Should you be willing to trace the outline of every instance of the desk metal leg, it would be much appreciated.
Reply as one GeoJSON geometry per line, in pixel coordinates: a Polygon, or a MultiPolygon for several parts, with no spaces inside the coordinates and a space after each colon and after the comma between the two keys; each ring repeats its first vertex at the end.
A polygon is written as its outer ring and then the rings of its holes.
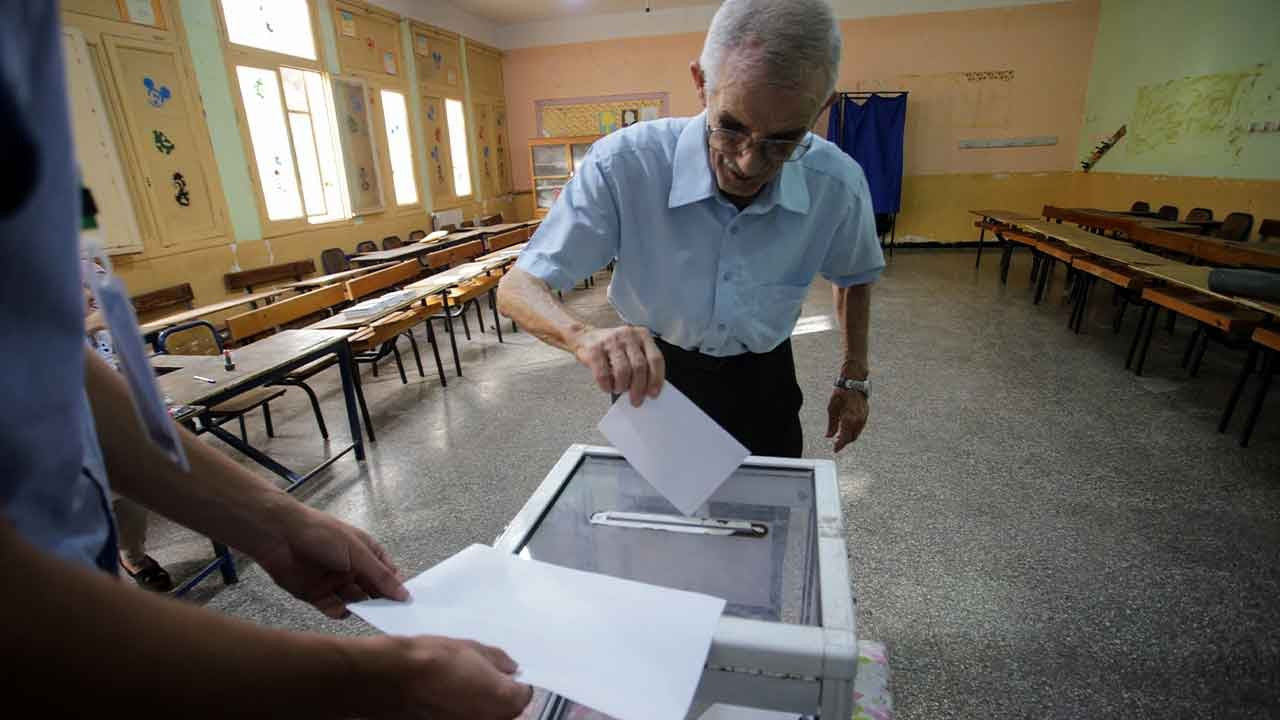
{"type": "Polygon", "coordinates": [[[439,352],[437,341],[431,320],[429,316],[426,322],[427,334],[428,340],[431,346],[435,363],[437,368],[439,378],[443,387],[447,387],[447,381],[439,352]]]}
{"type": "Polygon", "coordinates": [[[459,353],[457,348],[456,337],[452,320],[447,292],[443,294],[443,315],[446,327],[449,332],[451,347],[455,363],[455,368],[458,376],[462,377],[462,372],[459,353]]]}
{"type": "Polygon", "coordinates": [[[1248,417],[1239,442],[1240,447],[1247,447],[1251,436],[1269,391],[1277,365],[1280,364],[1280,353],[1267,351],[1264,361],[1261,385],[1257,393],[1255,401],[1248,417]]]}
{"type": "Polygon", "coordinates": [[[1141,340],[1148,317],[1153,308],[1150,303],[1143,302],[1141,305],[1142,309],[1138,327],[1128,352],[1125,365],[1125,369],[1131,369],[1137,349],[1141,343],[1141,340]]]}
{"type": "Polygon", "coordinates": [[[1152,311],[1143,335],[1142,343],[1134,370],[1136,376],[1142,376],[1145,365],[1145,361],[1151,342],[1153,333],[1158,320],[1159,312],[1160,308],[1153,305],[1151,307],[1152,311]]]}
{"type": "Polygon", "coordinates": [[[225,585],[238,583],[238,576],[233,559],[228,548],[222,543],[211,540],[216,558],[172,591],[172,597],[183,597],[193,588],[216,570],[220,571],[225,585]]]}
{"type": "MultiPolygon", "coordinates": [[[[365,454],[359,418],[357,412],[357,393],[354,363],[349,344],[342,341],[337,349],[345,406],[355,453],[356,459],[361,461],[365,459],[365,454]]],[[[363,410],[363,393],[360,404],[363,410]]],[[[367,423],[367,409],[365,409],[365,418],[367,423]]]]}
{"type": "Polygon", "coordinates": [[[496,300],[496,291],[491,289],[488,294],[490,308],[493,314],[494,324],[497,334],[498,339],[500,343],[504,342],[496,300]]]}
{"type": "Polygon", "coordinates": [[[1259,352],[1259,346],[1251,343],[1247,358],[1238,377],[1219,422],[1218,433],[1224,433],[1227,428],[1234,413],[1236,407],[1250,376],[1255,368],[1259,352]]]}
{"type": "Polygon", "coordinates": [[[975,269],[980,267],[981,260],[984,243],[985,232],[986,228],[981,226],[980,230],[980,234],[978,242],[978,247],[977,256],[975,262],[975,269]]]}

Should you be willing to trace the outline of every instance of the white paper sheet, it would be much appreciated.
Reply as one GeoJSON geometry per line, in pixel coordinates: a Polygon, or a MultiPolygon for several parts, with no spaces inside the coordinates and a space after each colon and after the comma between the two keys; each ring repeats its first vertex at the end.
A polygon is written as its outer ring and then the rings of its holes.
{"type": "Polygon", "coordinates": [[[750,452],[668,381],[657,398],[647,398],[639,408],[633,407],[627,394],[620,397],[598,425],[599,429],[639,473],[683,514],[691,516],[742,463],[750,452]]]}
{"type": "Polygon", "coordinates": [[[404,603],[381,599],[352,604],[350,610],[385,633],[404,636],[426,634],[465,638],[500,647],[520,665],[519,680],[559,694],[621,720],[682,720],[690,707],[725,601],[711,596],[663,588],[521,558],[483,545],[474,545],[405,583],[413,599],[404,603]]]}

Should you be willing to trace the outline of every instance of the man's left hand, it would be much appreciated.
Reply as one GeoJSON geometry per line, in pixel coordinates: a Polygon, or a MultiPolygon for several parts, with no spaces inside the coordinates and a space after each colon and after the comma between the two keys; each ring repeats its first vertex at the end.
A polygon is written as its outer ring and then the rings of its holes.
{"type": "Polygon", "coordinates": [[[868,421],[869,407],[867,397],[858,391],[836,388],[833,392],[828,408],[829,421],[826,438],[835,438],[834,452],[838,453],[846,446],[854,442],[861,433],[868,421]]]}
{"type": "Polygon", "coordinates": [[[371,598],[382,597],[403,601],[409,598],[396,568],[383,548],[366,533],[324,513],[307,508],[299,509],[283,522],[281,535],[274,543],[252,555],[277,583],[296,597],[309,603],[331,618],[339,619],[348,616],[346,604],[371,598]]]}

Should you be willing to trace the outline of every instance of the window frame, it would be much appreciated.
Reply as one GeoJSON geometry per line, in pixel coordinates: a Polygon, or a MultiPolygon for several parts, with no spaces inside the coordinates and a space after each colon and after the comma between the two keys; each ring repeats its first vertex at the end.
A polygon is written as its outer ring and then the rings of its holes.
{"type": "Polygon", "coordinates": [[[423,208],[423,193],[421,189],[417,159],[414,144],[414,129],[412,123],[411,101],[413,100],[411,93],[400,89],[380,88],[378,92],[379,96],[379,110],[382,115],[382,127],[385,137],[386,152],[391,178],[391,189],[390,196],[393,208],[397,210],[408,208],[423,208]],[[403,204],[399,202],[396,187],[396,164],[391,155],[391,139],[385,109],[386,104],[383,93],[394,93],[401,97],[404,108],[404,120],[408,153],[407,162],[415,197],[412,202],[403,204]]]}

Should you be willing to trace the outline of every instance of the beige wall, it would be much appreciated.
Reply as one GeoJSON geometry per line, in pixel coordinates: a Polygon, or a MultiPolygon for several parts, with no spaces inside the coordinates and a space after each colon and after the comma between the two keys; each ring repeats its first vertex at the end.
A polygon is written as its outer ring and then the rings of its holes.
{"type": "MultiPolygon", "coordinates": [[[[1098,0],[1077,0],[1051,4],[842,21],[845,50],[839,89],[911,89],[905,150],[903,211],[898,232],[947,243],[971,239],[964,208],[1022,202],[1028,207],[1068,192],[1070,171],[1077,166],[1075,138],[1079,137],[1099,11],[1098,0]],[[1013,70],[1007,109],[997,127],[966,127],[954,120],[958,73],[1013,70]],[[1060,142],[1050,147],[960,150],[957,143],[964,138],[1002,138],[1055,135],[1060,142]],[[962,197],[968,204],[953,212],[962,197]]],[[[510,50],[503,61],[514,158],[514,184],[518,192],[530,188],[529,163],[521,144],[536,133],[535,100],[668,91],[672,116],[689,115],[700,111],[687,66],[700,52],[703,34],[694,33],[510,50]]],[[[818,122],[818,131],[825,134],[825,117],[818,122]]]]}

